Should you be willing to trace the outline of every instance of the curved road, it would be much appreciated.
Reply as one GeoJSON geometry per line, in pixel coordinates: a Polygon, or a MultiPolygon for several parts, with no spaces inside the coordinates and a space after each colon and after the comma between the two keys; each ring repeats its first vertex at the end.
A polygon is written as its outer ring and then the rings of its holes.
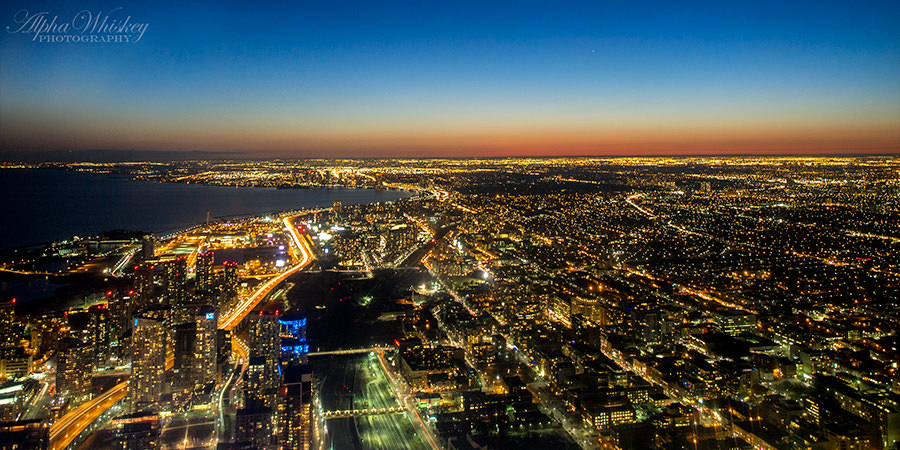
{"type": "Polygon", "coordinates": [[[294,273],[310,264],[313,259],[312,251],[310,243],[306,237],[301,235],[293,224],[293,220],[301,214],[284,217],[282,220],[291,236],[291,250],[298,262],[287,270],[265,283],[251,295],[241,300],[235,308],[228,314],[221,317],[219,323],[219,329],[231,330],[237,326],[243,319],[272,289],[294,273]]]}

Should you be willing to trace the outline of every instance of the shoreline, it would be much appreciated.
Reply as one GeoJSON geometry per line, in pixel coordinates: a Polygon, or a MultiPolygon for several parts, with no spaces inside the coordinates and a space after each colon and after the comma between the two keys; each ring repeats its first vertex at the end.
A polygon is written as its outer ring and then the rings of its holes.
{"type": "Polygon", "coordinates": [[[336,200],[346,205],[379,203],[413,197],[422,193],[411,190],[336,186],[305,189],[279,189],[263,186],[227,186],[167,181],[137,184],[132,182],[152,180],[135,179],[130,174],[86,172],[59,168],[23,168],[0,172],[4,184],[10,193],[2,205],[7,214],[18,219],[7,235],[7,242],[0,247],[0,253],[9,253],[47,245],[76,236],[93,236],[113,230],[132,230],[162,235],[203,223],[207,211],[212,211],[210,218],[218,221],[276,214],[286,211],[313,208],[331,207],[336,200]],[[251,187],[263,187],[269,190],[247,189],[251,187]]]}

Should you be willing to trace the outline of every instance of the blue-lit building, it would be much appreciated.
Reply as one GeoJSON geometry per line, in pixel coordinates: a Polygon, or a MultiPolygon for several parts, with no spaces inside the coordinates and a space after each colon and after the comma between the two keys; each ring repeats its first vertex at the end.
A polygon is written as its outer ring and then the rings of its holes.
{"type": "Polygon", "coordinates": [[[306,330],[307,322],[307,316],[296,314],[290,315],[282,315],[279,320],[281,339],[281,346],[282,360],[293,361],[303,360],[309,349],[306,330]]]}

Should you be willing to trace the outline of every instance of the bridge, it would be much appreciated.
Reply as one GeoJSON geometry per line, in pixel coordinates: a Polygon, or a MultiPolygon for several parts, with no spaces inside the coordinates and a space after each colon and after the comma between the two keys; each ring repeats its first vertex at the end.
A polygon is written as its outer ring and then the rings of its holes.
{"type": "Polygon", "coordinates": [[[351,349],[344,349],[327,351],[315,352],[311,352],[306,355],[310,357],[315,356],[345,355],[360,354],[371,352],[379,352],[392,349],[391,347],[385,346],[376,346],[374,347],[361,348],[351,349]]]}
{"type": "Polygon", "coordinates": [[[392,414],[400,414],[405,413],[404,407],[396,407],[385,408],[375,409],[376,408],[368,409],[342,410],[326,411],[322,413],[324,419],[342,418],[366,416],[392,414]]]}

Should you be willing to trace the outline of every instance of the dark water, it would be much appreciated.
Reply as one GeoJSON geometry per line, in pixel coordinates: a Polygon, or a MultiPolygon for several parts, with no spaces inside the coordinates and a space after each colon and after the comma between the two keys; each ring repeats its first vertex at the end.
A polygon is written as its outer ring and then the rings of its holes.
{"type": "Polygon", "coordinates": [[[346,205],[388,201],[411,196],[408,192],[334,188],[304,189],[244,188],[133,181],[120,176],[55,170],[0,169],[0,249],[58,240],[78,235],[85,236],[112,229],[124,229],[163,233],[204,222],[208,210],[211,218],[272,212],[307,207],[331,206],[336,200],[346,205]]]}

